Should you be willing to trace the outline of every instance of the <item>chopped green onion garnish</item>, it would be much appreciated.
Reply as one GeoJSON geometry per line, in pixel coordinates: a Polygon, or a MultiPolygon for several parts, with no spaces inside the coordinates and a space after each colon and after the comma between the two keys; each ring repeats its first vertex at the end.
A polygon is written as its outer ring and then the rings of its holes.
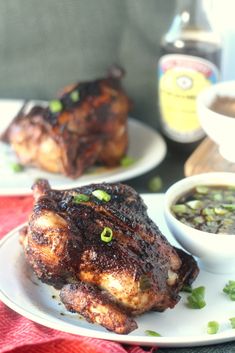
{"type": "Polygon", "coordinates": [[[126,167],[130,166],[130,165],[134,164],[135,160],[135,159],[129,156],[125,156],[121,159],[120,164],[121,166],[126,167]]]}
{"type": "Polygon", "coordinates": [[[235,204],[222,204],[222,208],[223,206],[226,210],[233,211],[235,210],[235,204]]]}
{"type": "Polygon", "coordinates": [[[187,298],[188,302],[188,307],[192,308],[193,309],[199,309],[203,308],[206,304],[204,297],[205,297],[205,287],[203,286],[199,287],[198,287],[192,290],[191,295],[190,294],[187,298]]]}
{"type": "Polygon", "coordinates": [[[229,318],[230,323],[232,328],[235,329],[235,317],[231,317],[233,318],[229,318]]]}
{"type": "Polygon", "coordinates": [[[101,240],[108,243],[109,242],[111,241],[113,236],[113,232],[111,228],[107,227],[105,227],[101,233],[101,240]]]}
{"type": "Polygon", "coordinates": [[[175,214],[188,213],[189,211],[186,205],[184,204],[174,204],[176,205],[172,205],[171,209],[175,214]]]}
{"type": "Polygon", "coordinates": [[[49,108],[52,113],[57,113],[61,111],[63,107],[61,101],[59,100],[52,100],[49,104],[49,108]]]}
{"type": "Polygon", "coordinates": [[[203,224],[204,222],[204,220],[202,216],[198,216],[194,218],[195,225],[196,224],[203,224]]]}
{"type": "Polygon", "coordinates": [[[207,328],[207,333],[210,334],[216,334],[218,332],[219,328],[219,323],[215,321],[210,321],[209,323],[208,321],[207,328]]]}
{"type": "Polygon", "coordinates": [[[74,91],[70,93],[70,98],[72,101],[73,102],[78,102],[80,98],[79,92],[78,91],[74,91]]]}
{"type": "Polygon", "coordinates": [[[227,294],[232,301],[235,301],[235,281],[230,280],[225,286],[223,289],[223,292],[227,294]]]}
{"type": "Polygon", "coordinates": [[[189,201],[186,203],[187,205],[188,206],[192,209],[198,209],[202,207],[202,202],[199,200],[193,200],[189,201]]]}
{"type": "Polygon", "coordinates": [[[76,203],[85,202],[89,201],[89,196],[87,195],[78,193],[78,194],[73,196],[73,201],[76,203]]]}
{"type": "Polygon", "coordinates": [[[223,196],[219,193],[217,193],[213,195],[213,199],[216,201],[222,201],[223,200],[223,196]]]}
{"type": "Polygon", "coordinates": [[[149,336],[153,336],[160,337],[162,336],[157,332],[150,330],[145,330],[145,334],[149,336]]]}
{"type": "Polygon", "coordinates": [[[224,215],[228,212],[225,208],[219,207],[215,207],[214,210],[215,214],[220,215],[224,215]]]}
{"type": "Polygon", "coordinates": [[[111,200],[111,196],[108,193],[103,190],[97,189],[98,190],[94,190],[92,193],[92,195],[96,197],[98,199],[102,201],[106,201],[107,202],[111,200]]]}
{"type": "Polygon", "coordinates": [[[13,163],[10,165],[12,170],[16,173],[21,172],[25,169],[24,168],[21,164],[17,163],[13,163]]]}
{"type": "Polygon", "coordinates": [[[201,194],[207,194],[209,190],[208,187],[204,186],[197,186],[195,189],[197,190],[195,191],[201,194]]]}
{"type": "Polygon", "coordinates": [[[211,208],[207,207],[203,209],[202,214],[205,215],[211,216],[215,214],[214,209],[215,208],[211,208]]]}
{"type": "Polygon", "coordinates": [[[189,285],[184,285],[181,289],[182,292],[192,293],[192,289],[193,290],[191,286],[189,285]]]}
{"type": "Polygon", "coordinates": [[[161,190],[163,185],[162,180],[160,176],[156,176],[152,178],[149,181],[148,185],[148,189],[152,192],[157,192],[161,190]]]}

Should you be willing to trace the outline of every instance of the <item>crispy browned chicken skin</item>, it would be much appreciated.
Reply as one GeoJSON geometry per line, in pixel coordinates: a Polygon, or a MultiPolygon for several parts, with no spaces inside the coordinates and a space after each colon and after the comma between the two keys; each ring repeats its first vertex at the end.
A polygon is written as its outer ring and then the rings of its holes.
{"type": "Polygon", "coordinates": [[[128,145],[128,138],[127,119],[131,104],[121,85],[120,81],[123,74],[122,70],[115,67],[109,72],[109,77],[87,82],[83,82],[66,88],[60,98],[48,107],[34,106],[29,112],[27,104],[23,107],[2,137],[5,142],[9,142],[16,153],[21,164],[28,166],[34,166],[53,173],[60,173],[73,178],[80,176],[86,169],[96,163],[100,163],[106,166],[115,166],[119,164],[121,158],[125,155],[128,145]]]}
{"type": "Polygon", "coordinates": [[[37,276],[42,281],[61,289],[61,300],[69,310],[80,313],[89,321],[101,324],[109,330],[119,333],[128,333],[138,326],[132,317],[150,310],[162,311],[168,308],[173,308],[179,300],[179,292],[183,285],[193,282],[198,273],[198,268],[194,259],[183,251],[171,246],[158,228],[148,216],[146,207],[140,196],[129,186],[122,184],[94,184],[75,189],[60,191],[51,189],[46,181],[39,181],[34,185],[35,205],[29,220],[28,226],[22,234],[21,239],[27,259],[37,276]],[[96,190],[100,190],[108,194],[110,200],[101,200],[92,193],[96,190]],[[111,229],[113,234],[110,242],[105,242],[101,235],[104,230],[111,229]]]}

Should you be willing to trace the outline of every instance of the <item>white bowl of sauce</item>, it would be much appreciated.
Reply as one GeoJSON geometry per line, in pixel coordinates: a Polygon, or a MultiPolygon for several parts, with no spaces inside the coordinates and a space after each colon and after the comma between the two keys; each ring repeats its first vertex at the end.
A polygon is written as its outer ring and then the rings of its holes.
{"type": "Polygon", "coordinates": [[[197,110],[200,123],[205,132],[218,146],[220,154],[227,160],[231,162],[235,162],[235,81],[229,81],[225,82],[222,82],[211,86],[201,92],[197,98],[197,110]]]}
{"type": "Polygon", "coordinates": [[[200,267],[210,272],[219,273],[235,273],[235,173],[219,173],[208,173],[200,174],[182,179],[171,186],[165,194],[164,209],[165,218],[168,226],[173,235],[182,247],[197,258],[200,267]]]}

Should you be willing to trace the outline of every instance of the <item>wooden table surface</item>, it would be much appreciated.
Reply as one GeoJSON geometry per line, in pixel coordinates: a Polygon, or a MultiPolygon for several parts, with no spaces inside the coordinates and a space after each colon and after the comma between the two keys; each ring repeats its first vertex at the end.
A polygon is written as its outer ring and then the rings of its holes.
{"type": "Polygon", "coordinates": [[[205,172],[235,172],[235,163],[232,163],[224,159],[220,154],[217,146],[210,138],[205,138],[202,142],[191,155],[186,161],[184,165],[184,172],[185,176],[189,176],[205,172]]]}

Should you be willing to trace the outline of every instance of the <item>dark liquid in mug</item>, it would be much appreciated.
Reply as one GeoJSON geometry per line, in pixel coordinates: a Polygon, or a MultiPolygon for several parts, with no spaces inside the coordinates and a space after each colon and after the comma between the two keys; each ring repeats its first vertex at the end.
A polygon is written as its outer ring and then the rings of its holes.
{"type": "Polygon", "coordinates": [[[223,96],[218,96],[214,101],[211,106],[210,108],[215,112],[220,114],[225,115],[230,117],[235,118],[235,98],[223,96]]]}

